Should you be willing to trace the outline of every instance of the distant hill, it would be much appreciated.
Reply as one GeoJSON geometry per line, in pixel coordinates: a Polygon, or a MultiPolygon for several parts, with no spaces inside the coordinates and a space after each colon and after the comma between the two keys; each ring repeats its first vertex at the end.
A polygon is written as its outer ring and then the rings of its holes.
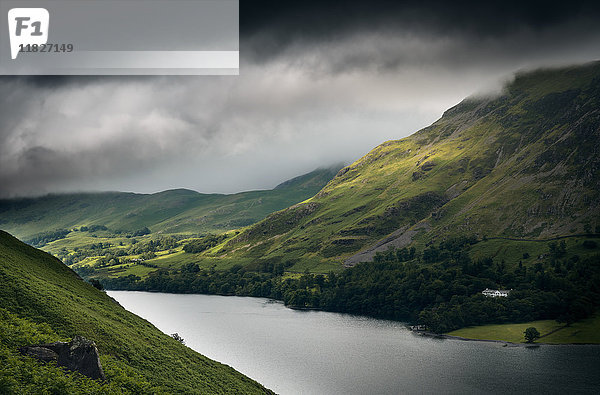
{"type": "Polygon", "coordinates": [[[270,215],[264,220],[249,227],[212,253],[223,258],[269,260],[276,263],[293,260],[352,265],[373,259],[375,252],[410,245],[423,246],[457,236],[472,235],[482,238],[498,237],[519,239],[542,240],[568,235],[600,233],[600,62],[582,66],[540,70],[519,74],[495,97],[469,98],[445,112],[437,122],[404,139],[385,142],[349,166],[339,171],[333,180],[311,199],[270,215]]]}
{"type": "Polygon", "coordinates": [[[319,169],[281,184],[272,190],[252,191],[233,194],[205,194],[183,189],[171,190],[153,194],[142,194],[115,192],[63,194],[49,195],[43,197],[0,200],[0,228],[11,233],[23,240],[30,240],[45,232],[52,232],[63,229],[69,230],[76,227],[105,226],[112,232],[133,232],[148,227],[152,232],[171,233],[190,233],[221,232],[253,224],[271,213],[307,199],[316,193],[330,181],[342,165],[333,168],[319,169]]]}
{"type": "Polygon", "coordinates": [[[127,311],[106,294],[85,282],[70,269],[54,257],[35,249],[0,230],[0,393],[270,393],[265,388],[229,367],[213,361],[193,351],[161,332],[148,322],[127,311]],[[82,376],[68,374],[54,366],[42,364],[18,354],[17,348],[24,345],[68,339],[76,335],[81,335],[96,342],[107,379],[107,383],[95,382],[82,376]]]}

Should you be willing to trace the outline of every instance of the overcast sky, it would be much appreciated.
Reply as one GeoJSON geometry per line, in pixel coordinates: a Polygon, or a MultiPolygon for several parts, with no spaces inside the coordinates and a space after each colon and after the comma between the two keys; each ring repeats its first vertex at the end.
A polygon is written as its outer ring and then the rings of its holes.
{"type": "Polygon", "coordinates": [[[385,140],[402,138],[435,121],[447,109],[469,95],[494,93],[517,70],[585,62],[600,59],[600,14],[596,6],[573,0],[561,6],[502,2],[500,6],[487,2],[381,2],[286,2],[241,0],[240,21],[240,76],[140,77],[0,77],[0,197],[38,195],[50,192],[106,190],[153,192],[175,188],[187,188],[203,192],[230,192],[269,188],[287,179],[336,162],[351,163],[385,140]]]}

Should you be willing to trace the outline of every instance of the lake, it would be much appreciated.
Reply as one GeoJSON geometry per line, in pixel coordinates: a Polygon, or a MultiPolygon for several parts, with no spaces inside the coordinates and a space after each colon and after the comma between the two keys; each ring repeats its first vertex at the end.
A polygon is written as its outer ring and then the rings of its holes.
{"type": "Polygon", "coordinates": [[[597,393],[600,388],[600,346],[543,346],[533,349],[521,347],[505,347],[501,344],[430,338],[417,335],[406,329],[402,323],[327,312],[290,310],[281,303],[261,298],[173,294],[121,291],[107,291],[126,309],[146,319],[167,334],[178,333],[185,339],[186,345],[208,357],[232,367],[280,394],[384,394],[453,393],[457,394],[510,393],[597,393]]]}

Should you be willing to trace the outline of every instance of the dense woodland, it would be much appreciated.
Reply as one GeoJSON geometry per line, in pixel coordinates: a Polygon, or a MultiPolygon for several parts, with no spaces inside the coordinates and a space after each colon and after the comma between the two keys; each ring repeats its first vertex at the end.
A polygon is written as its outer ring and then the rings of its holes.
{"type": "MultiPolygon", "coordinates": [[[[359,264],[340,273],[318,274],[284,275],[284,265],[266,262],[256,271],[248,271],[241,266],[235,266],[226,271],[205,270],[192,262],[176,270],[159,269],[144,279],[134,275],[101,281],[105,288],[112,289],[142,290],[178,293],[195,293],[268,297],[284,301],[287,306],[298,308],[311,308],[422,323],[434,332],[445,332],[465,326],[493,323],[520,322],[542,319],[555,319],[565,322],[573,322],[593,314],[600,302],[600,254],[584,258],[568,253],[564,242],[548,243],[548,253],[537,259],[534,265],[496,263],[490,258],[471,260],[469,253],[470,247],[478,241],[475,237],[464,237],[442,242],[417,253],[414,248],[393,250],[376,256],[374,262],[359,264]],[[487,287],[513,290],[507,298],[486,298],[480,292],[487,287]]],[[[587,240],[583,246],[592,251],[598,247],[595,240],[587,240]]]]}

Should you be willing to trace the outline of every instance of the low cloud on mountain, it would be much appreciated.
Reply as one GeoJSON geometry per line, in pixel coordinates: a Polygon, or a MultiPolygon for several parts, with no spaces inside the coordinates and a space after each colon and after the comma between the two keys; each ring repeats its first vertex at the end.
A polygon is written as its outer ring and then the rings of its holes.
{"type": "Polygon", "coordinates": [[[443,111],[469,95],[495,92],[516,70],[597,60],[600,37],[596,7],[577,1],[561,8],[535,7],[511,8],[509,2],[499,6],[462,4],[452,7],[436,2],[416,2],[348,3],[343,7],[331,2],[285,5],[268,2],[242,2],[240,43],[241,59],[240,76],[140,77],[0,77],[0,196],[38,195],[49,192],[80,190],[121,190],[147,192],[183,187],[205,192],[228,192],[272,187],[283,180],[324,165],[354,160],[384,140],[402,138],[438,119],[443,111]]]}

